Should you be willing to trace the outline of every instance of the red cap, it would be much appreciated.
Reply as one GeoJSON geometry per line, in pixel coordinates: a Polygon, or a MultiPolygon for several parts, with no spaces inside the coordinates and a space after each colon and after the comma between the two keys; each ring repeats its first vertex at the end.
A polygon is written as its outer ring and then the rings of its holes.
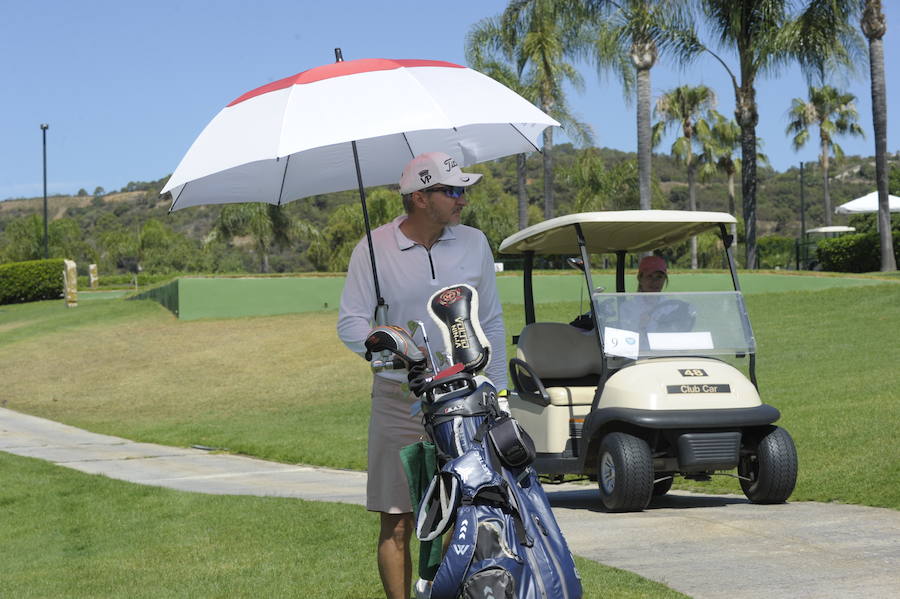
{"type": "Polygon", "coordinates": [[[665,273],[667,272],[667,268],[666,261],[662,257],[653,255],[651,256],[645,256],[640,260],[638,268],[639,273],[650,273],[658,271],[665,273]]]}

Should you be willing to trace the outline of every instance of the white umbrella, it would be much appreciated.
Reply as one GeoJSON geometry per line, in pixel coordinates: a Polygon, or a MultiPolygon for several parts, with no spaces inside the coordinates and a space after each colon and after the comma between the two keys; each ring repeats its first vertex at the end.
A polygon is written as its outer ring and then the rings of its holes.
{"type": "Polygon", "coordinates": [[[560,124],[507,87],[478,72],[456,64],[431,60],[362,59],[345,62],[336,48],[336,63],[317,67],[252,90],[227,105],[201,132],[161,192],[173,194],[170,211],[196,205],[250,202],[283,203],[318,194],[359,188],[378,304],[383,307],[363,188],[398,182],[403,168],[410,159],[423,152],[441,151],[453,156],[461,166],[534,150],[545,127],[560,124]]]}
{"type": "MultiPolygon", "coordinates": [[[[837,206],[834,210],[836,214],[878,213],[878,193],[875,191],[861,197],[837,206]]],[[[900,197],[889,195],[889,212],[900,212],[900,197]]]]}
{"type": "Polygon", "coordinates": [[[252,90],[230,103],[203,129],[161,192],[172,192],[172,211],[194,205],[245,202],[280,204],[312,195],[398,182],[404,164],[421,152],[442,151],[454,157],[461,166],[537,149],[537,141],[546,127],[560,124],[513,91],[479,72],[446,61],[362,59],[321,66],[252,90]],[[354,140],[359,161],[354,161],[354,140]]]}

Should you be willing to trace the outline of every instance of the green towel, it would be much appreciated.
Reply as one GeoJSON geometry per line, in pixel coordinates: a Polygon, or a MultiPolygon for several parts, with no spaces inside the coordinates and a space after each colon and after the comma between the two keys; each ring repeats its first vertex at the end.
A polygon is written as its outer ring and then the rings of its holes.
{"type": "MultiPolygon", "coordinates": [[[[409,485],[411,503],[415,510],[421,501],[431,480],[437,472],[437,460],[435,444],[425,441],[421,441],[402,448],[400,452],[401,459],[409,485]]],[[[419,577],[425,580],[433,580],[442,558],[442,549],[441,536],[431,541],[420,542],[419,561],[419,577]]]]}

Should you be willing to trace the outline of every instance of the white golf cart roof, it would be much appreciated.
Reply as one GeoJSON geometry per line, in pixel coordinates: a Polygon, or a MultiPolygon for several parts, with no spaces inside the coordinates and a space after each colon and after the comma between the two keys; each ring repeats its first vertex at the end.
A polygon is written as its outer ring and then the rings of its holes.
{"type": "Polygon", "coordinates": [[[608,253],[620,251],[635,252],[647,251],[673,244],[721,224],[736,224],[736,218],[728,213],[716,212],[662,210],[629,210],[624,211],[592,212],[580,213],[557,217],[526,228],[507,238],[500,245],[499,252],[505,254],[521,254],[532,250],[536,254],[557,255],[581,253],[573,225],[581,225],[588,253],[608,253]]]}

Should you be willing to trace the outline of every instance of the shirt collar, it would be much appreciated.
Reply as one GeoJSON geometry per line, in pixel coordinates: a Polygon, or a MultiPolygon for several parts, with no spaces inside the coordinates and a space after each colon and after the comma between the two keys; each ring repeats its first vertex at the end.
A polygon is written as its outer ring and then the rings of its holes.
{"type": "MultiPolygon", "coordinates": [[[[393,220],[391,224],[394,230],[394,235],[398,248],[402,251],[409,249],[419,244],[410,239],[404,234],[400,228],[400,224],[407,219],[407,214],[402,214],[393,220]]],[[[453,226],[446,226],[438,240],[440,241],[456,239],[453,226]]]]}

